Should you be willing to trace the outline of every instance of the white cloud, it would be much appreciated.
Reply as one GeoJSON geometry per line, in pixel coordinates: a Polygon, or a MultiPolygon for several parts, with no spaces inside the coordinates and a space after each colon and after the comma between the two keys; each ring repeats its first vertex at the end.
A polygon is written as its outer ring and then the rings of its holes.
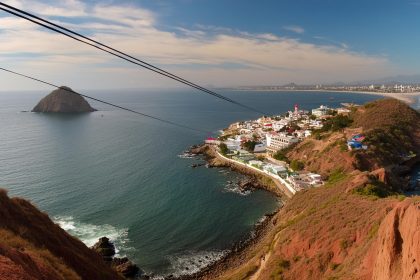
{"type": "Polygon", "coordinates": [[[301,27],[296,25],[290,25],[288,26],[283,26],[283,30],[284,28],[285,30],[300,34],[303,34],[305,32],[304,28],[301,27]]]}
{"type": "MultiPolygon", "coordinates": [[[[296,39],[285,38],[269,33],[254,34],[221,27],[197,25],[193,28],[173,27],[170,31],[159,28],[157,17],[153,12],[138,7],[126,5],[107,5],[99,4],[88,6],[82,2],[70,0],[48,8],[41,2],[30,1],[31,5],[26,6],[27,1],[19,1],[18,5],[44,16],[54,15],[65,9],[68,13],[63,17],[59,17],[60,24],[69,27],[151,63],[157,64],[177,74],[201,84],[213,84],[218,86],[254,84],[280,84],[289,82],[308,83],[350,81],[366,78],[374,72],[375,77],[391,74],[390,64],[386,57],[368,55],[351,51],[347,45],[306,43],[296,39]]],[[[97,50],[13,17],[0,17],[0,64],[27,73],[39,74],[41,78],[63,81],[63,76],[68,78],[67,84],[79,84],[83,88],[125,87],[129,85],[146,86],[160,85],[173,86],[176,82],[171,82],[146,71],[137,72],[134,66],[97,50]]],[[[0,76],[2,82],[4,76],[0,76]]]]}

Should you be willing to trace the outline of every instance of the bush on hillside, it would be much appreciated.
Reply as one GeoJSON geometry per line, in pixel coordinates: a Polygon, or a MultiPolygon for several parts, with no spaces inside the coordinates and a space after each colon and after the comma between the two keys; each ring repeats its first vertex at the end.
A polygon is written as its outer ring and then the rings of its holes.
{"type": "Polygon", "coordinates": [[[326,131],[338,131],[343,129],[351,125],[353,121],[349,116],[341,115],[337,115],[333,117],[328,119],[323,123],[323,127],[321,129],[320,128],[321,132],[326,131]]]}
{"type": "Polygon", "coordinates": [[[248,141],[244,143],[243,144],[243,148],[249,152],[253,152],[255,147],[257,143],[258,142],[252,141],[248,141]]]}
{"type": "Polygon", "coordinates": [[[221,153],[221,154],[226,155],[228,152],[229,151],[226,144],[224,143],[220,143],[219,145],[219,149],[221,153]]]}
{"type": "Polygon", "coordinates": [[[290,168],[294,170],[295,171],[299,171],[303,169],[304,167],[304,163],[300,161],[296,160],[292,160],[292,162],[290,164],[290,168]]]}
{"type": "Polygon", "coordinates": [[[273,158],[277,160],[282,161],[289,162],[289,161],[285,153],[283,152],[285,151],[280,150],[278,151],[277,152],[273,154],[273,158]]]}

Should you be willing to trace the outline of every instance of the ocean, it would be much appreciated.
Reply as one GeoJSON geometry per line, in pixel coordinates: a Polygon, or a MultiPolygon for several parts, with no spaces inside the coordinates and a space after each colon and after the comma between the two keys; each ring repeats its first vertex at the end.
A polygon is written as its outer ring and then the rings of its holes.
{"type": "MultiPolygon", "coordinates": [[[[219,258],[236,242],[248,236],[253,227],[263,216],[279,207],[281,202],[268,192],[259,190],[252,193],[241,193],[228,185],[228,181],[237,181],[241,176],[226,169],[190,168],[201,159],[188,159],[177,157],[190,146],[201,143],[207,136],[215,136],[232,122],[259,118],[258,114],[196,91],[195,90],[152,90],[88,91],[84,93],[155,116],[203,130],[209,133],[200,133],[176,127],[101,104],[90,102],[99,111],[89,114],[69,115],[40,114],[21,111],[30,111],[48,91],[0,93],[0,186],[8,190],[10,196],[20,196],[30,200],[49,215],[66,230],[91,246],[102,236],[107,236],[115,242],[119,255],[129,257],[147,272],[159,275],[191,273],[219,258]]],[[[380,98],[379,96],[342,93],[296,92],[266,92],[222,91],[222,94],[270,114],[280,114],[292,109],[295,103],[307,110],[322,105],[337,107],[343,102],[362,103],[380,98]]]]}

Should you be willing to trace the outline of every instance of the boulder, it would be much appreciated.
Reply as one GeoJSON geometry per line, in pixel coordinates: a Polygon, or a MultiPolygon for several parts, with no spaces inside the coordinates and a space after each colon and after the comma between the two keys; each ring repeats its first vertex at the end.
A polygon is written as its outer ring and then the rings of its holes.
{"type": "Polygon", "coordinates": [[[141,276],[143,273],[137,265],[133,263],[125,257],[121,258],[114,258],[111,263],[111,266],[115,268],[114,269],[125,277],[128,278],[133,278],[136,276],[141,276]]]}
{"type": "Polygon", "coordinates": [[[108,262],[112,261],[112,259],[115,254],[115,247],[113,243],[106,237],[101,237],[97,243],[96,242],[92,248],[95,251],[102,257],[104,261],[108,262]]]}

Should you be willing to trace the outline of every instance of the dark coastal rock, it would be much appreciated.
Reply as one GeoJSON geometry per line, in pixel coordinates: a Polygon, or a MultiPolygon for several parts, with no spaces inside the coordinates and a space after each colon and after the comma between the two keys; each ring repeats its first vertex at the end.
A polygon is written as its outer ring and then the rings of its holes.
{"type": "Polygon", "coordinates": [[[140,268],[126,257],[120,258],[114,257],[115,253],[115,247],[113,243],[106,237],[101,237],[97,243],[91,248],[98,253],[108,265],[112,267],[116,271],[128,279],[149,279],[150,277],[143,272],[140,268]]]}
{"type": "Polygon", "coordinates": [[[256,180],[249,179],[245,179],[247,180],[240,180],[238,183],[238,187],[242,190],[250,190],[252,191],[259,187],[258,182],[254,181],[256,180]]]}
{"type": "Polygon", "coordinates": [[[95,111],[83,97],[78,94],[72,92],[72,90],[68,87],[63,86],[53,91],[45,97],[33,108],[32,112],[59,113],[78,113],[91,112],[95,111]]]}
{"type": "Polygon", "coordinates": [[[192,164],[191,166],[192,168],[196,168],[202,166],[206,165],[204,164],[206,163],[195,163],[197,164],[192,164]]]}
{"type": "Polygon", "coordinates": [[[104,261],[108,262],[112,261],[112,259],[115,254],[115,247],[113,243],[106,237],[101,237],[97,243],[96,242],[92,248],[95,251],[102,257],[104,261]]]}
{"type": "MultiPolygon", "coordinates": [[[[117,272],[121,273],[124,277],[129,278],[133,278],[137,276],[141,276],[144,274],[137,265],[131,262],[128,258],[124,257],[125,258],[114,258],[111,263],[111,264],[117,272]]],[[[147,279],[146,275],[143,279],[147,279]]]]}

